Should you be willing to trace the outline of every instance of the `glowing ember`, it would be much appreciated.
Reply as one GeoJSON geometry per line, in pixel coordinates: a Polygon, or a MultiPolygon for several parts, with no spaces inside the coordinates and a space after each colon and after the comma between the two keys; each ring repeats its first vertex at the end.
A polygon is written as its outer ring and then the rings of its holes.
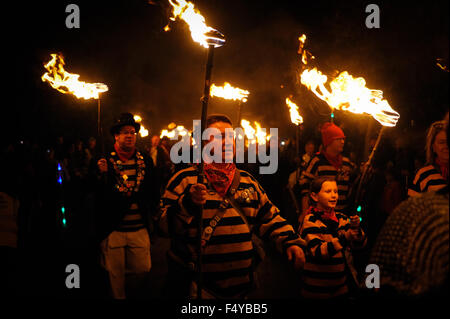
{"type": "MultiPolygon", "coordinates": [[[[172,17],[170,17],[170,20],[175,21],[177,17],[185,21],[188,25],[190,30],[192,39],[204,47],[208,49],[211,40],[215,42],[214,45],[215,47],[223,45],[224,41],[220,33],[216,30],[206,25],[205,19],[195,7],[193,3],[183,0],[177,0],[177,2],[171,1],[173,0],[168,0],[173,8],[172,17]]],[[[169,29],[168,25],[163,29],[166,31],[170,30],[169,29]]]]}
{"type": "Polygon", "coordinates": [[[301,115],[299,114],[298,110],[298,106],[288,98],[286,98],[286,103],[289,108],[291,121],[293,124],[298,125],[302,123],[303,123],[303,119],[301,115]]]}
{"type": "Polygon", "coordinates": [[[441,69],[446,72],[449,72],[449,68],[448,67],[445,63],[445,60],[441,58],[438,58],[436,59],[437,61],[436,65],[441,69]]]}
{"type": "Polygon", "coordinates": [[[249,91],[238,88],[231,86],[228,82],[224,82],[224,86],[221,87],[214,84],[211,85],[210,92],[211,96],[221,97],[221,98],[233,100],[238,100],[243,102],[247,102],[247,98],[250,93],[249,91]]]}
{"type": "Polygon", "coordinates": [[[384,126],[394,127],[400,116],[396,111],[392,109],[387,100],[383,99],[383,92],[379,90],[374,90],[367,88],[363,77],[355,78],[345,71],[340,73],[338,77],[334,79],[329,83],[330,91],[325,87],[327,80],[327,76],[323,74],[315,68],[303,71],[301,75],[301,83],[309,89],[318,97],[328,103],[332,110],[343,110],[358,114],[366,113],[371,115],[384,126]]]}
{"type": "Polygon", "coordinates": [[[64,94],[70,93],[74,95],[78,98],[91,99],[91,98],[98,99],[100,93],[108,91],[108,87],[102,83],[88,83],[80,81],[78,79],[80,75],[68,73],[64,69],[64,61],[62,56],[57,54],[51,54],[52,58],[48,63],[44,65],[45,69],[49,72],[44,73],[41,78],[43,82],[47,82],[55,89],[64,94]]]}

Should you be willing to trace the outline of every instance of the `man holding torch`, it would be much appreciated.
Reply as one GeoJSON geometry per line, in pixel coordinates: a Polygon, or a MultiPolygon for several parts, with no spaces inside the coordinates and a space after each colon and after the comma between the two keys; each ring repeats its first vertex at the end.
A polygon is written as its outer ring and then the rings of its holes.
{"type": "MultiPolygon", "coordinates": [[[[193,282],[197,249],[196,243],[199,208],[203,205],[202,260],[202,298],[243,298],[251,291],[254,281],[256,251],[258,247],[251,238],[253,233],[260,238],[273,241],[276,245],[298,269],[302,267],[305,259],[302,247],[303,243],[294,230],[281,216],[277,207],[273,205],[260,185],[249,173],[237,169],[233,161],[225,161],[229,152],[226,148],[225,138],[222,138],[222,163],[204,163],[205,184],[198,183],[199,169],[195,166],[180,171],[171,178],[162,197],[160,226],[171,236],[171,247],[168,253],[169,272],[168,281],[178,285],[172,288],[171,295],[178,292],[180,297],[186,297],[189,293],[192,298],[197,297],[195,280],[193,282]],[[184,281],[184,288],[180,286],[184,281]]],[[[224,115],[209,115],[206,122],[207,128],[216,128],[224,137],[226,128],[232,129],[232,121],[224,115]]],[[[234,138],[231,153],[234,159],[235,153],[234,138]]],[[[212,135],[208,143],[217,142],[212,135]]]]}
{"type": "Polygon", "coordinates": [[[106,158],[102,158],[97,161],[98,171],[98,189],[96,221],[96,234],[99,238],[101,250],[101,261],[102,265],[108,273],[112,298],[125,300],[125,275],[131,279],[130,283],[137,289],[143,276],[150,271],[151,265],[149,230],[152,213],[156,211],[157,204],[159,200],[159,186],[153,177],[154,172],[153,163],[150,157],[136,149],[136,136],[140,128],[140,124],[135,122],[132,113],[123,113],[110,130],[115,140],[114,149],[107,154],[106,158]]]}

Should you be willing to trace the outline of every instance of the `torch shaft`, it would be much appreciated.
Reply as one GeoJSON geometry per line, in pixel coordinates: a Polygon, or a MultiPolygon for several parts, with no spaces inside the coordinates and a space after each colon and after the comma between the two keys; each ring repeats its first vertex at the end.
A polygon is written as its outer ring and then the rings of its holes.
{"type": "MultiPolygon", "coordinates": [[[[201,133],[203,136],[203,133],[206,128],[206,124],[208,104],[210,93],[211,80],[211,76],[213,64],[214,50],[214,46],[210,44],[208,50],[205,79],[204,91],[202,99],[201,129],[201,133]]],[[[202,288],[203,284],[202,267],[202,253],[203,213],[203,206],[201,206],[199,210],[197,232],[198,230],[197,237],[198,235],[197,242],[197,298],[200,299],[202,298],[202,288]]],[[[202,136],[200,138],[200,150],[201,154],[200,159],[200,170],[198,179],[198,183],[204,183],[205,177],[203,166],[202,154],[203,150],[204,142],[202,136]]]]}
{"type": "Polygon", "coordinates": [[[355,206],[356,208],[359,204],[361,200],[361,196],[362,188],[363,184],[365,184],[365,180],[367,173],[369,169],[372,164],[372,160],[376,151],[381,140],[382,135],[384,131],[385,127],[383,126],[380,130],[375,144],[370,154],[367,162],[364,166],[364,168],[359,181],[355,197],[355,206]]]}
{"type": "Polygon", "coordinates": [[[97,107],[98,111],[97,122],[97,134],[98,138],[101,148],[101,154],[104,155],[104,145],[103,134],[101,116],[101,105],[100,96],[97,100],[97,107]]]}
{"type": "Polygon", "coordinates": [[[242,103],[243,102],[239,101],[238,108],[238,118],[237,125],[240,126],[241,119],[242,113],[242,103]]]}

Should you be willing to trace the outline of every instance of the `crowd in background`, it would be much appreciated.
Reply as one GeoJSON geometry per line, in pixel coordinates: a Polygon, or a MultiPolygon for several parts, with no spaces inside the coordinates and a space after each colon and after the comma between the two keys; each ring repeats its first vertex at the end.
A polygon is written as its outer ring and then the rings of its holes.
{"type": "MultiPolygon", "coordinates": [[[[95,138],[70,140],[64,136],[59,136],[52,145],[42,145],[28,140],[10,141],[1,148],[0,162],[3,167],[0,190],[18,201],[17,220],[17,248],[26,253],[20,258],[11,258],[13,264],[6,267],[22,269],[27,262],[48,256],[54,261],[56,254],[66,255],[65,263],[74,253],[96,256],[95,249],[90,246],[95,231],[93,223],[94,207],[94,194],[91,181],[92,170],[96,169],[94,159],[101,155],[95,138]]],[[[386,219],[399,203],[407,198],[407,191],[416,171],[425,164],[425,152],[417,152],[417,148],[399,147],[395,140],[383,139],[374,159],[364,190],[364,207],[362,225],[369,237],[369,247],[373,244],[386,219]]],[[[277,173],[272,175],[258,175],[258,164],[237,164],[238,168],[246,170],[255,176],[267,192],[272,202],[280,209],[281,213],[294,227],[298,226],[298,216],[295,199],[299,194],[296,186],[297,176],[304,170],[309,160],[319,151],[320,139],[312,138],[301,142],[298,154],[294,139],[284,139],[280,145],[278,169],[277,173]]],[[[186,164],[173,164],[170,159],[170,149],[174,142],[166,138],[161,139],[157,136],[139,140],[138,146],[151,157],[155,165],[159,184],[162,185],[161,191],[171,176],[177,171],[184,168],[186,164]]],[[[357,171],[361,172],[363,159],[354,156],[361,145],[347,143],[344,155],[349,157],[357,166],[357,171]]],[[[44,273],[49,273],[58,266],[52,265],[44,273]]],[[[374,144],[375,138],[370,141],[371,148],[374,144]]],[[[16,289],[22,289],[20,282],[16,289]]],[[[45,278],[35,280],[44,282],[45,278]]],[[[22,285],[27,285],[24,278],[22,285]]],[[[36,292],[32,288],[30,294],[36,292]]]]}

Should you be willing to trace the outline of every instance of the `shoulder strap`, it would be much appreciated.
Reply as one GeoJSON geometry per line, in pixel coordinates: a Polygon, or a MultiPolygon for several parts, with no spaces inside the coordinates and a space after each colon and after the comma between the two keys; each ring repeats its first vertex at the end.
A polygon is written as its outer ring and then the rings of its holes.
{"type": "MultiPolygon", "coordinates": [[[[216,227],[224,215],[226,211],[226,206],[218,208],[220,209],[210,221],[208,226],[204,228],[201,238],[201,244],[204,249],[212,236],[216,227]]],[[[236,169],[232,183],[225,197],[225,204],[232,202],[226,197],[230,196],[231,198],[230,193],[234,194],[240,182],[240,173],[238,169],[236,169]]],[[[244,216],[245,223],[249,226],[245,218],[244,216]]],[[[232,205],[234,208],[233,204],[232,205]]]]}

